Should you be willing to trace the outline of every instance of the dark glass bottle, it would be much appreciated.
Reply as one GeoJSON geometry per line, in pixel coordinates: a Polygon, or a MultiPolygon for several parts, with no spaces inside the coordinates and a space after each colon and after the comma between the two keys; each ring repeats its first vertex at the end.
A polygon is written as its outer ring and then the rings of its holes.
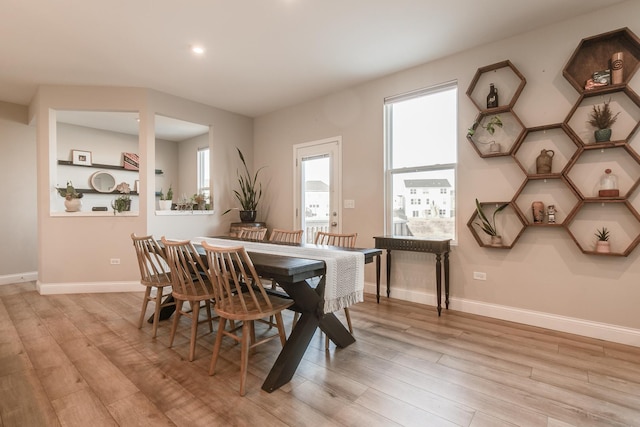
{"type": "Polygon", "coordinates": [[[488,95],[487,96],[487,108],[494,108],[498,107],[498,92],[493,83],[491,83],[490,86],[490,90],[488,95]]]}

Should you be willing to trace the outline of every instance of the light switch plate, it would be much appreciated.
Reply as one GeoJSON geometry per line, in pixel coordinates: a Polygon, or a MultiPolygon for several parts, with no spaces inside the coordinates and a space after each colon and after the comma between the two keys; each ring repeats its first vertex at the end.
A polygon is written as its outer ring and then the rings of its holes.
{"type": "Polygon", "coordinates": [[[352,209],[355,208],[355,200],[349,199],[348,200],[344,200],[344,208],[348,209],[352,209]]]}

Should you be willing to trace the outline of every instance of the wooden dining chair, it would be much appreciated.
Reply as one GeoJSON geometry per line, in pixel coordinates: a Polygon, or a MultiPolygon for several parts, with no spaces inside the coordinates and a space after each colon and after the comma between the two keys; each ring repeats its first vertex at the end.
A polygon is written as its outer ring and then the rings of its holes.
{"type": "Polygon", "coordinates": [[[269,239],[270,242],[286,243],[297,244],[301,244],[302,237],[304,230],[286,230],[274,228],[271,232],[269,239]]]}
{"type": "Polygon", "coordinates": [[[265,237],[267,232],[267,228],[241,228],[238,233],[238,238],[246,240],[255,240],[262,241],[265,237]]]}
{"type": "Polygon", "coordinates": [[[210,332],[213,332],[211,305],[214,300],[214,292],[208,271],[200,255],[189,240],[181,241],[168,240],[163,236],[161,240],[164,247],[171,273],[172,281],[172,294],[176,302],[176,309],[170,335],[169,348],[171,348],[174,340],[179,321],[181,316],[188,316],[191,320],[191,327],[189,357],[189,361],[194,361],[198,325],[200,304],[204,302],[206,310],[206,314],[210,332]],[[185,302],[189,303],[191,309],[186,311],[183,307],[185,302]]]}
{"type": "Polygon", "coordinates": [[[216,295],[216,311],[220,319],[209,371],[209,375],[214,375],[216,364],[220,351],[223,336],[228,336],[241,344],[240,375],[240,395],[244,397],[247,375],[249,350],[279,336],[282,346],[286,343],[286,338],[282,316],[282,311],[293,304],[293,300],[268,295],[263,286],[252,262],[243,246],[227,247],[220,247],[212,246],[203,241],[202,245],[206,252],[210,274],[216,295]],[[255,334],[254,321],[274,315],[278,333],[265,336],[260,341],[256,341],[255,334]],[[231,322],[230,329],[226,329],[227,320],[231,322]],[[234,322],[242,322],[242,326],[235,326],[234,322]]]}
{"type": "MultiPolygon", "coordinates": [[[[314,243],[318,245],[325,245],[349,248],[355,248],[358,233],[348,233],[344,234],[338,233],[333,233],[318,231],[316,234],[314,243]]],[[[350,333],[353,334],[353,329],[349,309],[345,307],[344,311],[348,327],[350,333]]],[[[329,349],[329,339],[327,335],[325,338],[325,349],[329,349]]]]}
{"type": "Polygon", "coordinates": [[[166,262],[164,252],[156,240],[151,235],[147,236],[137,236],[132,232],[131,237],[137,257],[140,274],[140,283],[146,287],[139,320],[138,327],[140,330],[146,316],[146,312],[149,302],[155,303],[152,326],[152,337],[156,338],[161,309],[165,307],[174,306],[176,302],[172,299],[166,303],[162,301],[162,297],[168,297],[171,290],[171,273],[169,267],[166,262]],[[155,296],[150,295],[155,289],[155,296]],[[165,295],[166,291],[170,292],[165,295]]]}

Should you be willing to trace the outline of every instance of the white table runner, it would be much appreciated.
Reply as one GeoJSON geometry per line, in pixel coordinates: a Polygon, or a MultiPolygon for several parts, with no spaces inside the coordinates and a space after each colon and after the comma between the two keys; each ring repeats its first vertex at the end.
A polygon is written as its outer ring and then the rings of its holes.
{"type": "Polygon", "coordinates": [[[204,241],[211,245],[227,247],[243,245],[247,251],[311,259],[315,259],[324,261],[326,268],[325,276],[324,313],[334,312],[364,300],[363,296],[364,282],[364,254],[357,251],[346,251],[318,248],[291,246],[256,242],[203,237],[196,237],[191,241],[198,244],[204,241]]]}

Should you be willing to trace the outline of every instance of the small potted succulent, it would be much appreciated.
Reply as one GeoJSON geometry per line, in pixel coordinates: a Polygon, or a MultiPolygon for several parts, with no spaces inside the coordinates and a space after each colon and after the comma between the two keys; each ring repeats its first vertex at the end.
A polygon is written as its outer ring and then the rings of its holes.
{"type": "Polygon", "coordinates": [[[594,132],[595,142],[605,142],[610,140],[612,132],[611,127],[616,121],[620,112],[618,112],[614,115],[610,107],[610,98],[609,101],[605,101],[603,105],[593,105],[592,110],[590,113],[587,123],[596,128],[594,132]]]}
{"type": "Polygon", "coordinates": [[[160,193],[159,208],[161,210],[171,210],[172,205],[173,193],[171,185],[170,185],[166,197],[161,189],[160,193]]]}
{"type": "Polygon", "coordinates": [[[595,235],[597,239],[596,244],[596,249],[595,247],[596,252],[601,253],[610,253],[610,244],[609,240],[610,234],[606,227],[602,227],[602,229],[597,229],[595,235]]]}
{"type": "Polygon", "coordinates": [[[119,214],[124,211],[130,211],[131,205],[130,191],[130,187],[128,183],[122,182],[116,186],[116,190],[122,193],[111,203],[115,216],[116,210],[119,214]]]}
{"type": "Polygon", "coordinates": [[[484,212],[482,206],[477,198],[475,201],[476,205],[477,216],[481,221],[480,223],[476,222],[474,223],[477,225],[488,235],[489,235],[491,240],[490,243],[491,246],[499,247],[502,246],[502,236],[498,233],[495,221],[496,215],[508,206],[510,204],[506,203],[499,206],[494,210],[491,221],[489,220],[487,216],[484,212]]]}
{"type": "Polygon", "coordinates": [[[67,181],[67,184],[65,188],[56,188],[59,195],[65,198],[64,205],[65,203],[65,210],[68,212],[75,212],[80,211],[82,205],[82,201],[80,200],[83,196],[83,194],[76,191],[71,181],[67,181]]]}

